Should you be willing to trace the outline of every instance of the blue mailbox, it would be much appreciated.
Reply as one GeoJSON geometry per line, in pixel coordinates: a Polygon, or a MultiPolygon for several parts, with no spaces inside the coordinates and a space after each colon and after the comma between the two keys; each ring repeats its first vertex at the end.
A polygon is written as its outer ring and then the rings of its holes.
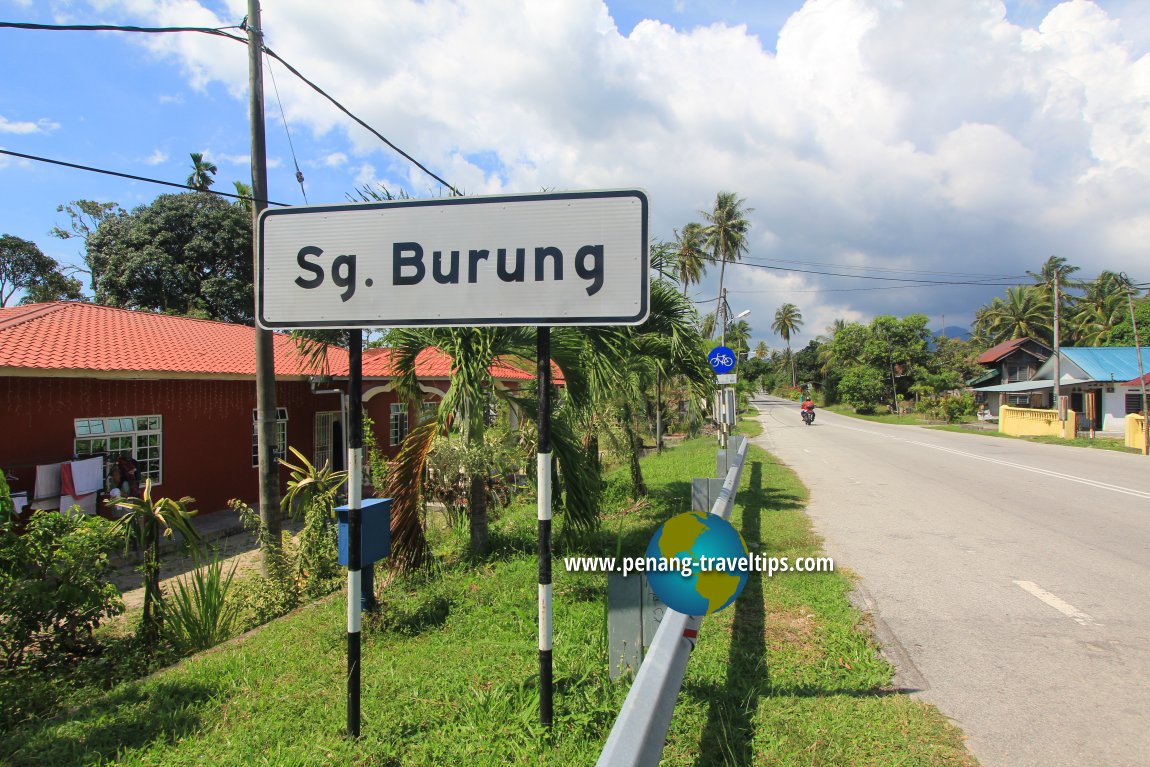
{"type": "MultiPolygon", "coordinates": [[[[390,513],[392,498],[382,499],[374,498],[361,500],[361,565],[365,569],[377,561],[388,557],[390,553],[390,513]]],[[[341,566],[348,566],[348,505],[337,507],[338,525],[338,561],[341,566]]]]}

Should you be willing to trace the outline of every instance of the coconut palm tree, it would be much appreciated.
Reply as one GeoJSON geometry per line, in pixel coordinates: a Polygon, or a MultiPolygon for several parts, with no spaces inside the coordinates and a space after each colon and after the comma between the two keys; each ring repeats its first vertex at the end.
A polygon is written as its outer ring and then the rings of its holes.
{"type": "MultiPolygon", "coordinates": [[[[747,234],[750,224],[746,216],[754,209],[744,208],[745,201],[732,192],[718,192],[712,211],[701,211],[708,223],[704,230],[705,238],[705,247],[710,250],[714,259],[720,263],[720,273],[718,299],[718,311],[722,313],[723,289],[726,264],[730,261],[738,261],[747,250],[747,234]]],[[[721,333],[725,326],[726,317],[721,317],[717,327],[721,333]]]]}
{"type": "Polygon", "coordinates": [[[1017,338],[1030,337],[1049,343],[1053,334],[1052,294],[1037,286],[1016,286],[1007,289],[1006,300],[996,297],[975,316],[985,329],[987,343],[992,345],[1017,338]]]}
{"type": "Polygon", "coordinates": [[[1105,344],[1114,326],[1122,322],[1127,316],[1126,288],[1119,275],[1111,271],[1103,271],[1096,280],[1084,284],[1085,293],[1078,301],[1069,323],[1073,336],[1077,342],[1091,346],[1099,346],[1105,344]]]}
{"type": "Polygon", "coordinates": [[[688,288],[691,284],[699,284],[706,269],[706,232],[703,226],[696,222],[690,222],[681,231],[675,230],[675,247],[676,269],[678,278],[682,285],[683,294],[686,295],[688,288]]]}
{"type": "Polygon", "coordinates": [[[783,338],[787,346],[787,357],[790,361],[792,374],[792,387],[797,386],[797,377],[794,359],[790,346],[790,340],[792,336],[803,324],[803,318],[800,310],[794,304],[786,302],[777,309],[771,327],[774,332],[783,338]]]}
{"type": "Polygon", "coordinates": [[[189,153],[192,161],[192,172],[186,181],[187,185],[198,191],[205,192],[214,184],[214,176],[219,170],[214,163],[204,160],[203,153],[196,153],[189,153]]]}
{"type": "Polygon", "coordinates": [[[763,360],[767,358],[769,351],[767,344],[763,341],[759,341],[756,345],[754,350],[754,354],[757,359],[763,360]]]}
{"type": "Polygon", "coordinates": [[[150,477],[145,483],[141,497],[123,497],[109,504],[122,514],[115,524],[125,533],[128,544],[134,544],[144,552],[144,598],[140,637],[150,647],[158,637],[162,617],[160,579],[160,535],[171,536],[173,531],[179,532],[189,544],[198,549],[204,541],[190,520],[194,513],[187,508],[195,500],[188,496],[178,500],[167,498],[152,499],[152,483],[150,477]]]}
{"type": "Polygon", "coordinates": [[[729,325],[726,334],[727,345],[738,354],[745,354],[749,352],[749,344],[752,328],[746,320],[738,320],[729,325]]]}

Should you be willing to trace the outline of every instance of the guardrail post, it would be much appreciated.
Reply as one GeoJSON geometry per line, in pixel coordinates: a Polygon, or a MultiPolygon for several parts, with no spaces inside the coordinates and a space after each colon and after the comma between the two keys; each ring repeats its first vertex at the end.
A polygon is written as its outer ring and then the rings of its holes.
{"type": "MultiPolygon", "coordinates": [[[[597,762],[597,767],[657,767],[661,759],[666,737],[690,654],[696,644],[701,618],[683,614],[667,608],[597,762]]],[[[734,459],[710,512],[728,520],[740,479],[748,445],[746,438],[740,438],[734,450],[734,459]]]]}

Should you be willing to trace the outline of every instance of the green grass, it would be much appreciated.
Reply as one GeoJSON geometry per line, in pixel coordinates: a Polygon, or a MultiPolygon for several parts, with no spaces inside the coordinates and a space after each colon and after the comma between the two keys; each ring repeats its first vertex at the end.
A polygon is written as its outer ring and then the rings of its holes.
{"type": "MultiPolygon", "coordinates": [[[[496,554],[478,566],[463,558],[465,530],[450,531],[436,545],[445,558],[437,573],[396,581],[383,591],[381,613],[364,624],[363,737],[355,743],[345,737],[345,604],[340,594],[143,680],[126,683],[57,717],[27,721],[0,734],[0,763],[15,765],[407,765],[590,764],[595,761],[628,688],[609,681],[605,645],[605,575],[568,573],[555,561],[556,724],[549,740],[537,724],[535,519],[531,503],[504,511],[492,529],[496,554]]],[[[846,600],[851,581],[843,573],[754,575],[734,605],[704,621],[698,647],[691,658],[664,754],[666,765],[973,765],[959,733],[932,707],[886,691],[892,673],[846,600]]],[[[626,554],[641,554],[658,522],[688,508],[690,477],[708,475],[714,468],[715,441],[702,437],[643,461],[650,502],[630,503],[625,472],[612,475],[606,495],[603,530],[581,541],[557,543],[557,554],[612,554],[619,539],[626,554]]],[[[776,556],[818,553],[820,547],[803,512],[807,493],[793,473],[753,447],[731,522],[761,552],[776,556]]]]}
{"type": "Polygon", "coordinates": [[[1051,436],[1018,436],[1005,434],[998,431],[971,429],[956,425],[939,425],[930,427],[939,430],[968,433],[1048,444],[1107,450],[1137,454],[1142,454],[1139,449],[1126,447],[1122,438],[1104,437],[1098,437],[1094,438],[1082,437],[1067,439],[1051,436]]]}
{"type": "Polygon", "coordinates": [[[845,415],[850,417],[873,422],[900,425],[924,425],[928,422],[917,415],[895,415],[890,413],[862,414],[856,413],[850,405],[836,404],[822,408],[837,414],[845,415]]]}

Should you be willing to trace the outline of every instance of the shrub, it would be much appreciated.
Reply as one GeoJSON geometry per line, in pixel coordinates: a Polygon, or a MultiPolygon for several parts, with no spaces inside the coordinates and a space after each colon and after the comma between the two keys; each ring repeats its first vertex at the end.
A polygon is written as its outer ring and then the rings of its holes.
{"type": "Polygon", "coordinates": [[[93,630],[104,619],[121,613],[124,609],[118,591],[107,579],[111,569],[108,554],[119,541],[113,522],[97,517],[37,511],[30,518],[22,534],[17,534],[10,523],[0,523],[0,653],[5,667],[13,668],[26,662],[30,648],[37,647],[42,662],[94,650],[93,630]]]}
{"type": "Polygon", "coordinates": [[[237,563],[224,575],[222,560],[217,556],[209,562],[198,567],[187,575],[177,579],[167,600],[162,603],[163,635],[179,653],[189,654],[210,648],[232,636],[238,624],[240,606],[238,602],[229,601],[228,596],[237,563]]]}
{"type": "Polygon", "coordinates": [[[876,406],[881,400],[886,390],[883,374],[875,368],[860,365],[846,371],[840,381],[838,389],[843,401],[855,408],[857,413],[869,413],[874,412],[876,406]]]}

